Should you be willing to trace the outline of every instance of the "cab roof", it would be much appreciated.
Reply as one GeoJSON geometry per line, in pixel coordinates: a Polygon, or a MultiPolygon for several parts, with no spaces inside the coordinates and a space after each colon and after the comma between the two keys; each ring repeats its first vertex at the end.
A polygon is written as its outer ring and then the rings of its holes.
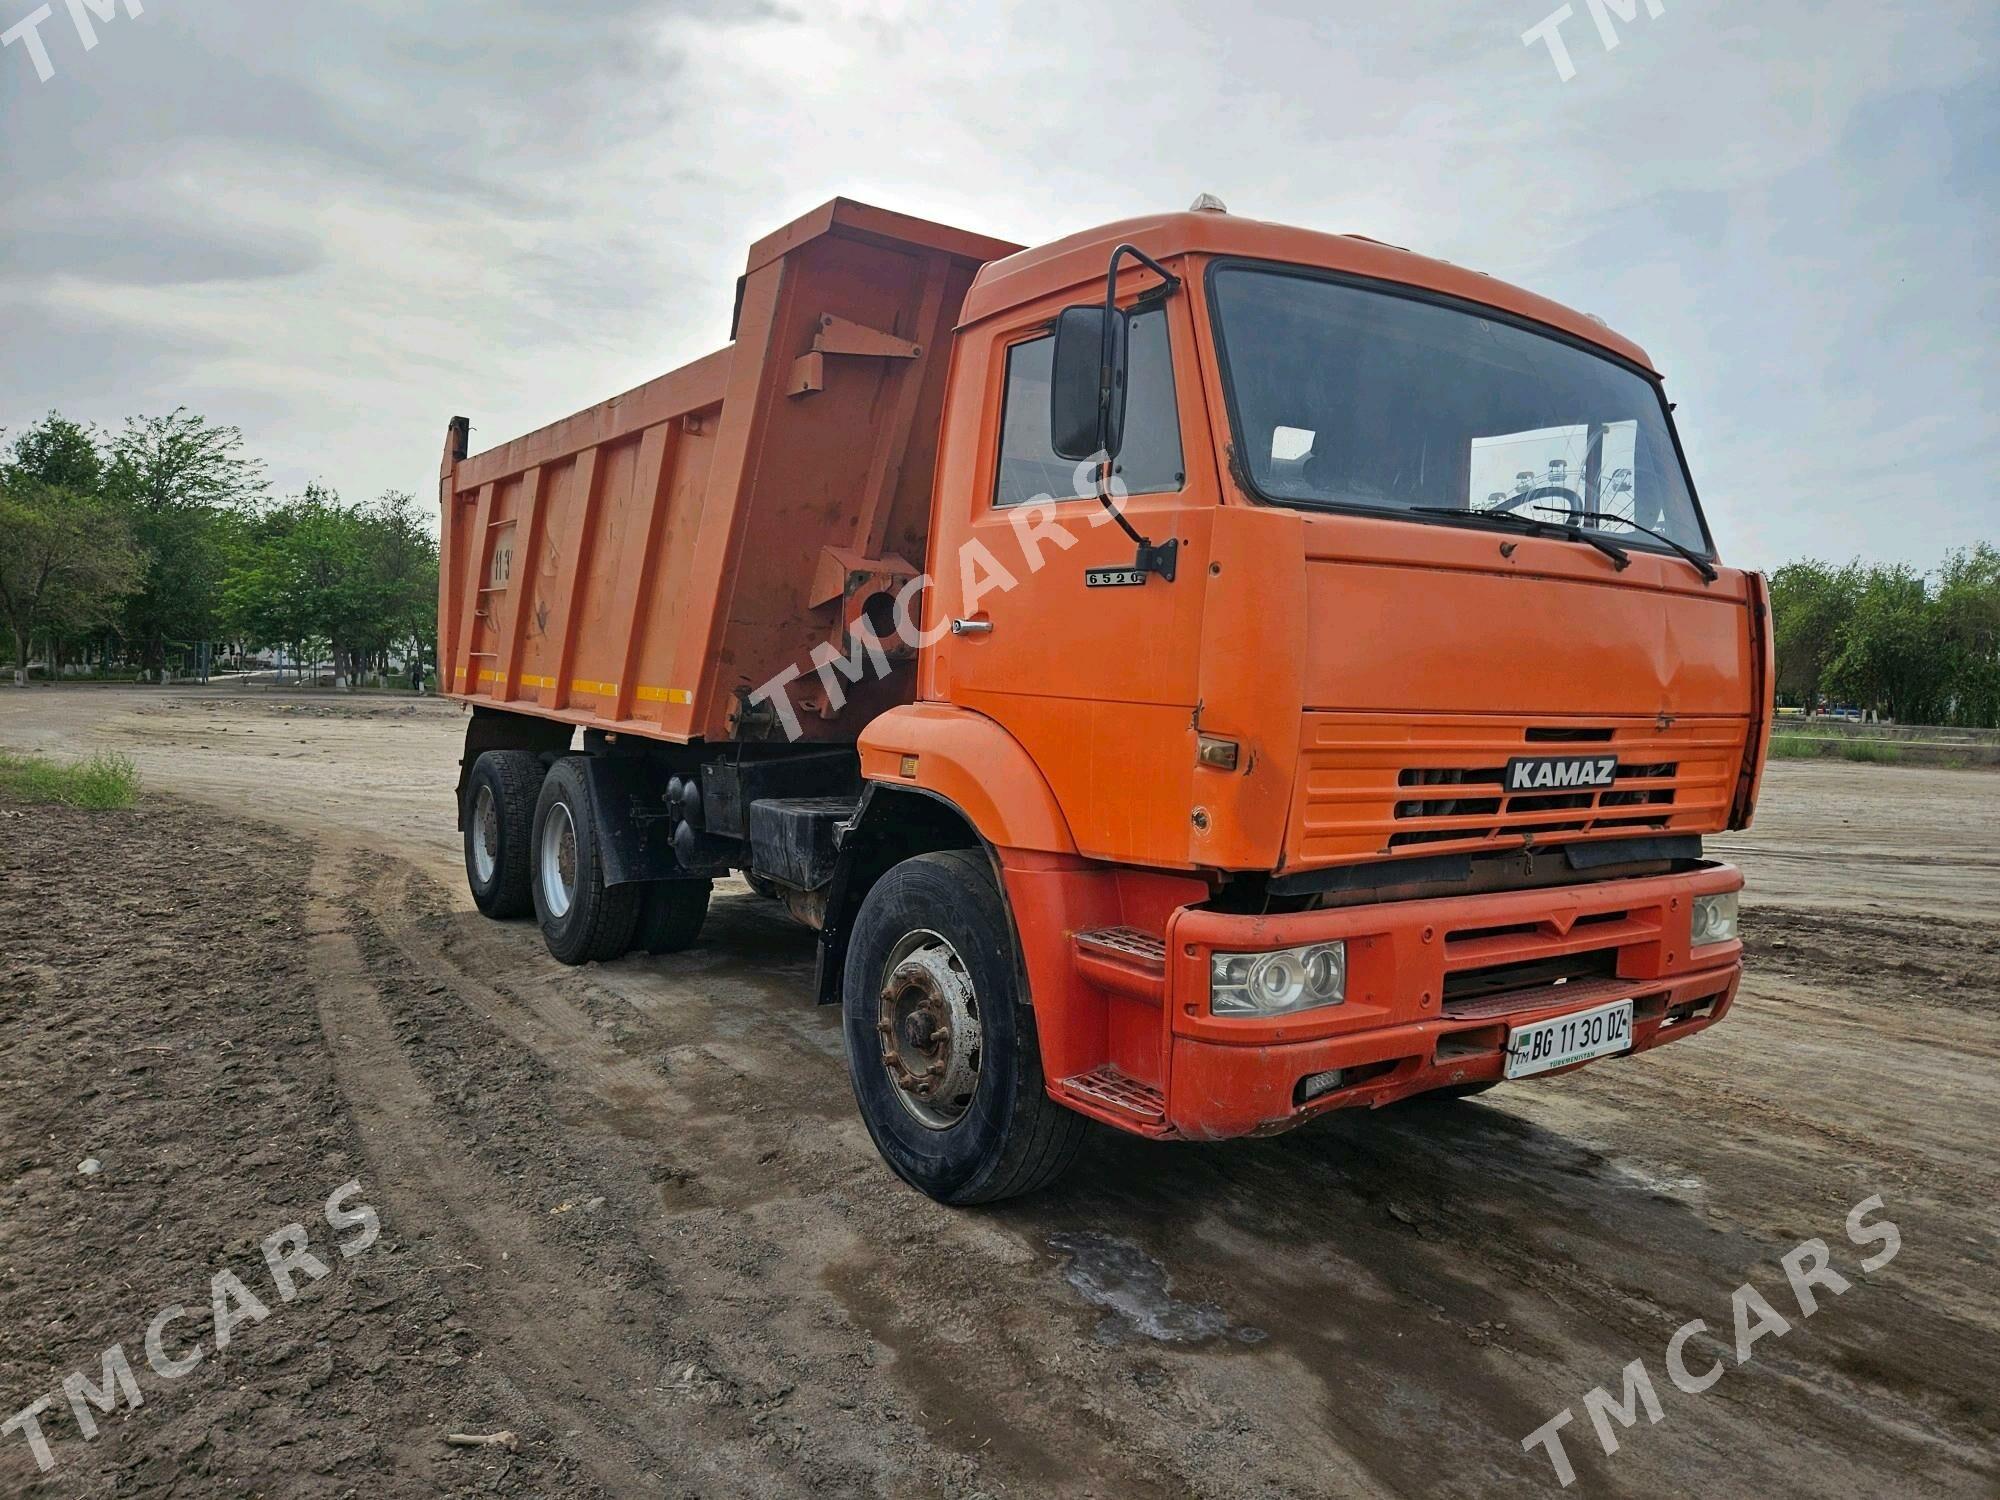
{"type": "MultiPolygon", "coordinates": [[[[1646,351],[1593,317],[1490,276],[1357,235],[1324,233],[1212,211],[1190,211],[1133,218],[1097,227],[987,263],[978,274],[964,304],[959,327],[967,327],[1010,308],[1101,282],[1111,253],[1120,243],[1130,243],[1158,261],[1181,255],[1234,256],[1320,268],[1426,290],[1477,303],[1545,325],[1592,344],[1657,374],[1646,351]]],[[[1120,275],[1133,274],[1128,263],[1120,275]]]]}

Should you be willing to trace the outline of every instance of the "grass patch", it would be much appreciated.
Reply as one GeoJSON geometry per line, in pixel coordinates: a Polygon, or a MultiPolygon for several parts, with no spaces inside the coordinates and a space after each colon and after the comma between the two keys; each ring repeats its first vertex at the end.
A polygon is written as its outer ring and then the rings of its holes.
{"type": "Polygon", "coordinates": [[[1860,740],[1843,742],[1840,752],[1842,758],[1853,761],[1890,764],[1899,763],[1903,758],[1903,752],[1900,747],[1890,743],[1860,740]]]}
{"type": "Polygon", "coordinates": [[[1791,734],[1773,734],[1770,743],[1770,758],[1787,760],[1834,758],[1863,763],[1898,764],[1905,759],[1903,747],[1888,742],[1853,739],[1844,737],[1791,734]]]}
{"type": "Polygon", "coordinates": [[[38,756],[24,756],[0,752],[0,793],[30,802],[53,803],[94,811],[128,808],[136,801],[140,778],[134,761],[122,754],[99,752],[77,762],[57,762],[38,756]]]}

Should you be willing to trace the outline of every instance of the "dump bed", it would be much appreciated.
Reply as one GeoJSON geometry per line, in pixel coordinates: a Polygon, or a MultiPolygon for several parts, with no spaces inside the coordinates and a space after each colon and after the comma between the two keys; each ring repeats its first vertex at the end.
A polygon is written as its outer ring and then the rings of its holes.
{"type": "MultiPolygon", "coordinates": [[[[806,668],[818,643],[846,648],[846,624],[867,610],[880,618],[888,597],[922,570],[951,331],[977,268],[1018,246],[838,199],[753,246],[740,287],[732,344],[654,381],[500,447],[467,457],[465,419],[452,422],[441,475],[440,665],[443,690],[467,701],[670,741],[766,738],[780,733],[769,705],[750,708],[747,695],[789,667],[806,668]]],[[[806,738],[851,741],[877,711],[913,696],[913,664],[903,661],[887,681],[855,685],[841,711],[801,712],[806,738]]]]}

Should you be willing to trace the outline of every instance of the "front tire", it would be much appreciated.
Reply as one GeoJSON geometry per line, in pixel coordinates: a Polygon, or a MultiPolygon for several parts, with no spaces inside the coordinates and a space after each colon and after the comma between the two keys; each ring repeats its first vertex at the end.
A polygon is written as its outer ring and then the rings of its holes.
{"type": "Polygon", "coordinates": [[[532,839],[533,867],[531,886],[534,906],[549,953],[561,962],[572,965],[618,958],[631,947],[643,888],[633,884],[605,887],[589,786],[578,756],[557,761],[545,778],[535,810],[532,839]]]}
{"type": "Polygon", "coordinates": [[[843,1021],[850,1076],[860,1112],[882,1156],[903,1179],[941,1203],[964,1205],[995,1201],[1035,1191],[1057,1178],[1075,1158],[1089,1122],[1048,1098],[1035,1026],[1000,891],[982,854],[956,849],[923,855],[893,867],[866,895],[855,920],[843,975],[843,1021]]]}
{"type": "Polygon", "coordinates": [[[477,757],[467,782],[466,803],[462,813],[464,860],[469,888],[477,908],[489,918],[506,919],[526,915],[531,908],[532,825],[546,770],[542,757],[528,750],[488,750],[477,757]]]}

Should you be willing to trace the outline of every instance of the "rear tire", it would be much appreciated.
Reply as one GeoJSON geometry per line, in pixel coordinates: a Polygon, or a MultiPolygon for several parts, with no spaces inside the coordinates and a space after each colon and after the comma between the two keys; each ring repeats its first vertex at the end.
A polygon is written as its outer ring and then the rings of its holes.
{"type": "Polygon", "coordinates": [[[635,942],[649,954],[656,956],[686,950],[697,941],[708,911],[712,890],[712,881],[699,879],[672,879],[653,882],[644,889],[635,942]]]}
{"type": "Polygon", "coordinates": [[[882,1156],[904,1180],[938,1201],[956,1205],[991,1202],[1035,1191],[1057,1178],[1074,1160],[1089,1125],[1085,1118],[1056,1103],[1046,1092],[1035,1024],[1000,891],[982,854],[956,850],[922,855],[895,866],[869,891],[857,914],[843,973],[843,1022],[851,1082],[861,1114],[882,1156]]]}
{"type": "Polygon", "coordinates": [[[578,756],[557,761],[543,782],[533,821],[531,890],[536,914],[550,955],[570,965],[616,959],[631,948],[643,887],[637,884],[605,887],[589,786],[578,756]]]}
{"type": "Polygon", "coordinates": [[[478,909],[489,918],[506,919],[526,915],[531,909],[532,826],[546,768],[539,754],[525,750],[488,750],[477,757],[467,782],[465,806],[462,811],[464,862],[470,891],[478,909]]]}

